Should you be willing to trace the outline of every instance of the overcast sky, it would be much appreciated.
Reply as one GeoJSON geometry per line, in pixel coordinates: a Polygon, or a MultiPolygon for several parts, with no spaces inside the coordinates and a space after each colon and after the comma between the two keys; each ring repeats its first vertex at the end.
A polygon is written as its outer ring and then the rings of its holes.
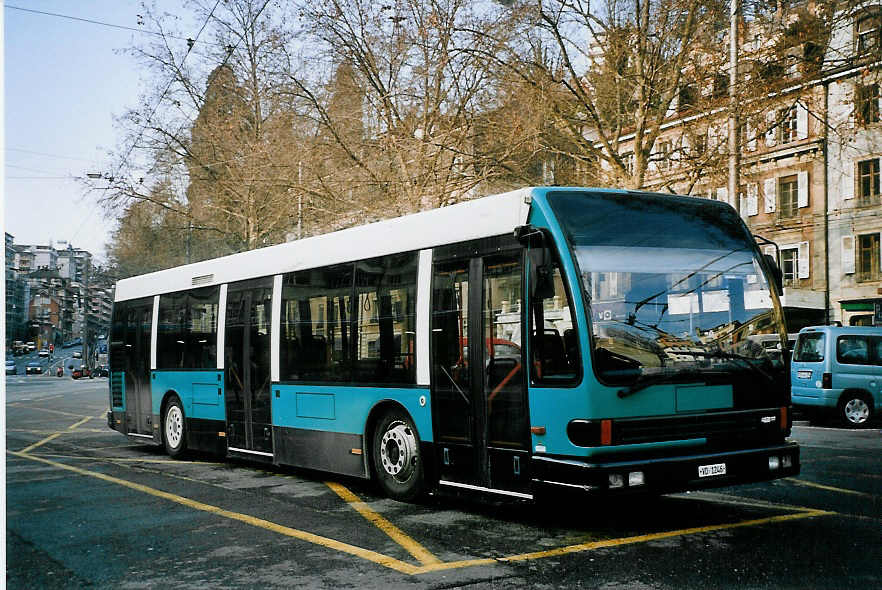
{"type": "Polygon", "coordinates": [[[139,73],[132,58],[120,51],[143,37],[141,33],[68,18],[18,10],[12,6],[137,29],[137,15],[141,13],[140,2],[132,0],[10,0],[3,11],[4,27],[5,106],[4,185],[5,230],[20,244],[44,244],[65,239],[103,259],[105,245],[115,224],[97,204],[96,195],[88,195],[77,178],[89,173],[113,173],[108,152],[116,147],[118,139],[112,120],[137,102],[142,90],[139,73]]]}

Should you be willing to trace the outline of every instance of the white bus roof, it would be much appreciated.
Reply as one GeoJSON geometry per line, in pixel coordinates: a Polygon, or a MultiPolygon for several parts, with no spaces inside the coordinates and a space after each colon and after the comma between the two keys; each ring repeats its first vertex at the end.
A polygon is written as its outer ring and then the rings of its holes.
{"type": "Polygon", "coordinates": [[[515,228],[526,223],[529,213],[531,188],[523,189],[473,200],[445,207],[264,248],[249,251],[120,280],[115,291],[115,302],[278,274],[433,247],[462,241],[512,233],[515,228]]]}

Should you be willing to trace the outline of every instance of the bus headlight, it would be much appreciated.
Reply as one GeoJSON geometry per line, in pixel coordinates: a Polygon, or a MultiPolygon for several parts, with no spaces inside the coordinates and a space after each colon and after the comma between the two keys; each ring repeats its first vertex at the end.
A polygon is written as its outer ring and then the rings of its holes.
{"type": "Polygon", "coordinates": [[[624,477],[622,474],[614,473],[608,475],[609,488],[613,489],[620,488],[624,487],[624,477]]]}
{"type": "Polygon", "coordinates": [[[768,466],[770,471],[777,471],[780,467],[780,460],[778,456],[770,456],[768,459],[768,466]]]}
{"type": "Polygon", "coordinates": [[[644,472],[640,471],[636,471],[634,472],[629,472],[628,477],[628,487],[644,485],[645,481],[644,472]]]}

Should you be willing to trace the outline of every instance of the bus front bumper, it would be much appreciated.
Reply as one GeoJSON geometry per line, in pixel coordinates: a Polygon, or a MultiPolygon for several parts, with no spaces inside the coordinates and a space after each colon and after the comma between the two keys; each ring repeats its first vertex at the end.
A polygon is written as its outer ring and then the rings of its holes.
{"type": "Polygon", "coordinates": [[[666,493],[719,487],[770,480],[798,475],[800,468],[798,443],[786,442],[779,445],[743,450],[615,462],[589,462],[582,460],[540,456],[532,456],[532,478],[535,486],[585,491],[594,494],[653,493],[666,493]]]}

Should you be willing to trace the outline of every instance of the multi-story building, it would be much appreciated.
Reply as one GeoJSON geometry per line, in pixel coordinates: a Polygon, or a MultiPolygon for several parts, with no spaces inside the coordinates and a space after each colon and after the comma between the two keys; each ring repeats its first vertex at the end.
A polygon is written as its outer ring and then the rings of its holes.
{"type": "MultiPolygon", "coordinates": [[[[813,57],[779,72],[783,78],[773,85],[754,73],[765,43],[752,41],[751,69],[738,70],[749,82],[752,75],[756,97],[746,106],[741,128],[741,170],[739,195],[730,195],[727,186],[727,98],[721,97],[718,106],[702,112],[673,112],[663,127],[649,160],[646,188],[688,194],[726,201],[738,210],[753,232],[770,241],[761,248],[778,257],[784,280],[783,302],[791,331],[816,323],[869,324],[875,309],[882,309],[882,205],[880,201],[880,168],[882,164],[882,69],[877,54],[866,50],[882,47],[882,6],[877,2],[837,13],[822,62],[813,57]]],[[[819,55],[807,40],[788,49],[794,55],[819,55]]],[[[804,10],[793,12],[789,26],[808,13],[804,10]]],[[[626,140],[621,154],[628,154],[629,145],[626,140]]]]}
{"type": "Polygon", "coordinates": [[[16,265],[14,238],[11,234],[5,233],[5,286],[7,347],[17,340],[24,340],[26,333],[26,326],[27,312],[25,304],[23,285],[18,279],[19,274],[16,265]]]}
{"type": "Polygon", "coordinates": [[[7,343],[16,340],[39,340],[41,345],[58,344],[79,338],[92,340],[109,331],[112,297],[112,286],[94,276],[91,253],[75,248],[65,242],[59,243],[60,250],[51,245],[15,245],[13,236],[6,234],[7,343]]]}

